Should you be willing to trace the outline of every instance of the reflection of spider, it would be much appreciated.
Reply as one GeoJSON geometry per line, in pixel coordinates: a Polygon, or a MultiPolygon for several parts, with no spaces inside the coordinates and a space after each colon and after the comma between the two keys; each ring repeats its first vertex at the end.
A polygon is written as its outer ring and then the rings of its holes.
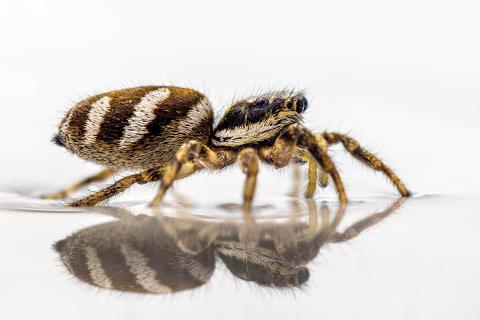
{"type": "Polygon", "coordinates": [[[159,205],[165,193],[175,180],[186,177],[201,169],[217,170],[238,162],[247,178],[244,190],[244,204],[249,207],[254,196],[259,159],[278,168],[283,167],[292,162],[309,163],[309,182],[305,196],[312,197],[316,186],[318,162],[321,174],[320,182],[324,187],[328,182],[328,175],[333,180],[341,203],[346,203],[347,199],[341,178],[327,151],[329,145],[340,143],[356,158],[371,168],[382,172],[392,181],[402,196],[410,196],[409,192],[395,173],[373,154],[359,145],[357,141],[343,134],[331,132],[313,133],[301,125],[303,112],[309,107],[304,93],[292,91],[276,91],[258,95],[232,103],[217,125],[213,128],[213,111],[209,101],[204,95],[191,89],[168,86],[149,86],[119,90],[97,95],[80,102],[70,109],[60,124],[58,135],[53,139],[56,143],[65,147],[82,158],[104,165],[107,169],[62,191],[45,196],[45,198],[64,198],[70,193],[90,183],[103,180],[111,176],[115,171],[123,169],[140,172],[120,179],[112,185],[70,204],[74,206],[92,206],[125,190],[135,183],[145,183],[162,180],[161,188],[152,203],[153,207],[159,205]]]}
{"type": "Polygon", "coordinates": [[[179,218],[160,216],[155,217],[143,215],[135,216],[124,209],[99,207],[98,211],[118,217],[121,221],[114,221],[86,228],[77,232],[65,239],[57,242],[54,246],[68,270],[77,278],[94,286],[110,289],[130,292],[153,293],[175,292],[199,287],[209,281],[213,273],[217,257],[224,263],[230,272],[240,279],[253,282],[262,286],[280,288],[292,288],[299,287],[309,279],[310,273],[306,265],[318,255],[320,249],[324,244],[352,239],[367,228],[379,222],[401,206],[403,198],[395,202],[386,210],[371,215],[346,228],[343,232],[336,231],[344,216],[344,208],[342,205],[331,222],[328,207],[323,206],[319,216],[314,200],[309,200],[309,216],[307,221],[297,215],[288,220],[255,222],[250,215],[245,215],[245,222],[239,222],[224,220],[204,220],[197,218],[179,218]]]}

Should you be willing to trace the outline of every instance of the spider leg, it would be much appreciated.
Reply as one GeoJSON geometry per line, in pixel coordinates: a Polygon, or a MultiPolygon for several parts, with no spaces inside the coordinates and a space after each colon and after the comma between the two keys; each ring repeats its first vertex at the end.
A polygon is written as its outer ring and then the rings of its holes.
{"type": "Polygon", "coordinates": [[[305,193],[305,198],[312,198],[315,192],[317,183],[323,188],[327,188],[329,181],[329,174],[320,168],[318,168],[317,162],[315,158],[309,154],[306,160],[308,163],[308,173],[307,177],[308,177],[307,189],[305,193]]]}
{"type": "MultiPolygon", "coordinates": [[[[297,163],[301,164],[308,163],[307,180],[307,187],[305,193],[305,198],[312,198],[315,193],[317,183],[317,179],[322,188],[325,188],[328,184],[328,174],[320,168],[318,167],[316,159],[309,153],[307,149],[301,148],[297,146],[297,150],[292,159],[291,162],[297,163]]],[[[299,194],[300,184],[300,170],[298,166],[293,166],[293,183],[292,189],[289,193],[290,196],[296,196],[299,194]]],[[[326,151],[328,146],[322,136],[317,139],[323,149],[326,151]]],[[[263,151],[264,156],[269,153],[268,151],[263,151]]],[[[270,157],[272,157],[272,153],[270,152],[270,157]]]]}
{"type": "MultiPolygon", "coordinates": [[[[329,180],[329,174],[320,168],[319,167],[318,174],[319,172],[319,177],[318,182],[322,188],[324,188],[328,186],[329,180]]],[[[317,142],[326,153],[328,150],[328,143],[323,137],[321,134],[314,134],[314,135],[317,140],[317,142]]]]}
{"type": "Polygon", "coordinates": [[[296,134],[297,136],[298,142],[308,148],[309,151],[318,162],[323,171],[324,171],[330,175],[334,183],[341,204],[345,204],[348,202],[343,183],[341,178],[337,170],[335,165],[331,159],[328,153],[319,141],[311,132],[304,127],[297,124],[294,124],[289,127],[287,134],[296,134]]]}
{"type": "MultiPolygon", "coordinates": [[[[322,188],[326,188],[328,185],[328,173],[321,169],[323,168],[318,168],[318,173],[317,171],[318,178],[318,182],[322,188]]],[[[328,151],[328,142],[324,139],[322,135],[317,133],[314,133],[315,139],[317,139],[317,142],[320,147],[326,152],[328,151]]],[[[312,161],[312,160],[316,162],[315,158],[309,157],[308,161],[309,160],[312,161]]]]}
{"type": "Polygon", "coordinates": [[[175,180],[189,175],[202,168],[213,169],[218,169],[231,164],[233,157],[231,153],[222,153],[218,154],[202,143],[194,140],[192,140],[185,143],[177,150],[175,162],[167,167],[166,168],[162,178],[162,183],[158,192],[150,204],[151,207],[158,207],[160,204],[166,192],[171,186],[175,180]]]}
{"type": "Polygon", "coordinates": [[[347,203],[347,199],[341,178],[333,162],[327,152],[324,146],[326,142],[324,140],[322,136],[315,136],[306,128],[298,124],[292,124],[285,129],[277,138],[273,146],[269,148],[264,148],[260,149],[260,156],[266,161],[278,167],[286,166],[291,160],[296,150],[297,143],[302,148],[306,148],[319,164],[322,170],[330,175],[335,185],[338,194],[339,200],[342,204],[347,203]]]}
{"type": "Polygon", "coordinates": [[[104,181],[114,175],[118,170],[111,168],[107,168],[94,175],[90,176],[75,183],[66,188],[53,193],[47,194],[41,196],[42,199],[64,199],[70,194],[92,183],[104,181]]]}
{"type": "Polygon", "coordinates": [[[319,180],[319,184],[320,184],[322,188],[326,188],[328,186],[329,180],[329,176],[327,172],[321,171],[320,174],[319,180]]]}
{"type": "MultiPolygon", "coordinates": [[[[297,147],[297,152],[292,160],[292,162],[308,163],[307,186],[305,193],[305,198],[312,198],[315,193],[317,182],[323,188],[328,187],[329,174],[318,167],[316,159],[304,148],[297,147]]],[[[300,169],[296,166],[294,166],[294,180],[295,186],[289,194],[295,196],[299,194],[298,189],[299,189],[300,173],[300,169]]],[[[325,140],[321,137],[319,142],[325,142],[325,140]]],[[[327,150],[327,145],[321,147],[327,150]]]]}
{"type": "Polygon", "coordinates": [[[380,212],[375,213],[355,223],[350,226],[343,232],[334,232],[330,240],[332,242],[341,242],[349,240],[359,235],[360,233],[378,223],[388,216],[392,214],[402,206],[406,200],[405,198],[399,198],[386,209],[380,212]]]}
{"type": "Polygon", "coordinates": [[[306,151],[306,156],[308,163],[308,179],[307,188],[305,193],[305,197],[308,198],[312,198],[315,192],[316,188],[317,181],[318,171],[317,163],[313,156],[307,152],[306,151]]]}
{"type": "Polygon", "coordinates": [[[159,180],[161,176],[162,170],[160,167],[155,169],[151,169],[135,174],[127,176],[117,181],[111,185],[89,195],[83,198],[79,199],[67,204],[67,206],[93,206],[110,198],[124,191],[131,186],[136,183],[142,184],[159,180]]]}
{"type": "Polygon", "coordinates": [[[340,133],[332,132],[326,132],[322,134],[324,138],[329,144],[333,144],[341,142],[347,151],[354,157],[374,170],[383,172],[395,186],[399,192],[403,197],[407,197],[412,196],[410,192],[403,183],[400,179],[384,162],[371,152],[362,147],[356,140],[346,135],[340,133]]]}
{"type": "MultiPolygon", "coordinates": [[[[307,149],[298,147],[295,140],[277,139],[272,147],[261,148],[259,151],[260,158],[270,164],[272,164],[277,168],[283,167],[293,162],[297,164],[301,164],[308,163],[308,180],[307,189],[304,195],[308,198],[312,198],[316,188],[317,174],[318,167],[317,166],[317,162],[313,156],[309,153],[307,149]]],[[[300,177],[300,168],[296,165],[292,168],[293,174],[293,184],[289,195],[295,197],[299,194],[301,180],[300,177]]]]}
{"type": "Polygon", "coordinates": [[[246,179],[243,194],[243,202],[244,208],[248,211],[250,210],[256,187],[256,183],[258,172],[258,156],[256,151],[252,148],[245,148],[239,153],[237,162],[238,162],[244,174],[246,175],[246,179]]]}

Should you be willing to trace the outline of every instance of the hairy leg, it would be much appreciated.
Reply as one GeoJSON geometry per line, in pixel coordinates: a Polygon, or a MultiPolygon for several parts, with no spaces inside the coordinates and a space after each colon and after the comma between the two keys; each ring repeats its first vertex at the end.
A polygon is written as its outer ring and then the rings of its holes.
{"type": "Polygon", "coordinates": [[[256,181],[258,173],[258,156],[256,152],[253,148],[246,148],[239,153],[237,161],[246,177],[243,195],[243,205],[246,210],[250,210],[256,187],[256,181]]]}
{"type": "MultiPolygon", "coordinates": [[[[329,178],[329,174],[321,169],[319,169],[319,177],[318,181],[321,187],[324,188],[328,186],[329,178]]],[[[315,137],[319,146],[325,151],[323,152],[328,152],[328,145],[327,141],[323,138],[322,134],[314,134],[315,137]]]]}
{"type": "Polygon", "coordinates": [[[118,170],[111,168],[105,168],[105,169],[94,175],[81,180],[60,191],[53,193],[42,195],[41,198],[46,199],[63,199],[72,193],[92,183],[104,181],[114,175],[118,170]]]}
{"type": "Polygon", "coordinates": [[[318,162],[323,171],[330,175],[335,185],[340,203],[344,204],[347,203],[347,198],[342,180],[338,172],[325,147],[326,142],[318,136],[314,136],[308,129],[298,124],[293,124],[284,132],[288,135],[297,137],[297,140],[300,145],[306,147],[312,155],[318,162]]]}
{"type": "Polygon", "coordinates": [[[144,184],[144,183],[156,181],[160,179],[162,171],[162,168],[156,169],[151,169],[135,174],[127,176],[117,181],[111,185],[89,195],[83,198],[79,199],[67,204],[67,206],[93,206],[110,198],[124,191],[136,183],[144,184]]]}
{"type": "Polygon", "coordinates": [[[179,179],[182,172],[189,164],[193,163],[193,165],[190,174],[201,168],[218,169],[231,164],[235,161],[233,154],[226,152],[218,154],[213,151],[206,145],[194,140],[192,140],[182,145],[178,150],[176,154],[175,162],[167,167],[164,172],[162,179],[162,183],[157,194],[150,204],[153,207],[158,207],[160,204],[166,192],[171,186],[175,180],[179,179]]]}
{"type": "MultiPolygon", "coordinates": [[[[300,164],[308,163],[308,172],[307,179],[308,177],[307,189],[305,192],[305,196],[309,198],[313,197],[316,189],[317,173],[317,163],[315,159],[306,149],[298,148],[294,140],[277,139],[273,147],[261,148],[259,151],[259,156],[268,163],[273,164],[275,167],[280,168],[285,166],[293,161],[300,164]]],[[[293,184],[292,189],[289,195],[298,197],[300,185],[300,170],[297,166],[293,166],[293,184]]]]}
{"type": "Polygon", "coordinates": [[[317,183],[317,175],[318,171],[317,164],[316,160],[314,159],[312,155],[308,154],[308,181],[307,188],[305,193],[305,197],[308,198],[312,198],[315,192],[317,183]]]}
{"type": "Polygon", "coordinates": [[[268,148],[261,148],[259,154],[261,158],[277,167],[281,167],[287,165],[291,160],[296,150],[297,144],[302,148],[306,148],[319,164],[322,170],[330,175],[335,185],[338,194],[339,200],[342,204],[347,202],[344,186],[340,176],[333,162],[325,149],[322,145],[325,144],[323,137],[319,136],[315,136],[308,130],[304,127],[298,124],[292,124],[285,129],[277,138],[273,146],[268,148]]]}
{"type": "Polygon", "coordinates": [[[321,171],[320,174],[319,179],[319,183],[323,189],[324,188],[328,186],[329,179],[329,176],[327,172],[321,171]]]}
{"type": "Polygon", "coordinates": [[[296,161],[300,160],[304,162],[308,163],[308,173],[307,177],[308,179],[307,187],[305,193],[305,198],[312,198],[315,193],[317,183],[317,179],[321,187],[324,188],[328,185],[328,177],[329,177],[328,173],[324,171],[318,167],[316,159],[305,149],[298,148],[298,155],[294,157],[296,161]]]}
{"type": "Polygon", "coordinates": [[[354,157],[374,170],[383,172],[388,178],[395,186],[399,192],[403,197],[408,197],[412,195],[400,179],[384,162],[371,152],[362,147],[356,140],[346,135],[338,133],[332,132],[326,132],[322,134],[322,135],[329,144],[333,144],[341,142],[347,151],[354,157]]]}

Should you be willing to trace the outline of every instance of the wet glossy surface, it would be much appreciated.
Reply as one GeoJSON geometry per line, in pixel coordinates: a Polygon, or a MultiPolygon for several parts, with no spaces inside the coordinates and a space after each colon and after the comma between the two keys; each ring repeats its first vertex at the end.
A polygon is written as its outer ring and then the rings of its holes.
{"type": "Polygon", "coordinates": [[[480,221],[477,196],[418,196],[404,202],[388,197],[377,197],[351,203],[344,212],[334,202],[308,201],[285,197],[285,206],[262,206],[254,208],[253,217],[245,219],[237,205],[213,202],[210,207],[167,205],[161,213],[152,211],[139,202],[111,203],[119,207],[93,211],[67,210],[55,203],[19,197],[14,194],[2,194],[0,217],[2,227],[1,246],[3,256],[0,268],[0,280],[6,290],[1,290],[2,313],[32,318],[39,312],[51,319],[101,317],[107,319],[150,318],[154,315],[167,318],[188,319],[199,317],[242,319],[246,317],[287,319],[292,317],[334,319],[367,319],[378,318],[401,319],[450,318],[477,319],[480,313],[475,306],[480,289],[480,238],[477,227],[480,221]],[[103,268],[103,275],[95,267],[95,256],[103,268]],[[215,208],[215,215],[204,214],[210,208],[215,208]],[[55,243],[60,254],[51,247],[55,243]]]}

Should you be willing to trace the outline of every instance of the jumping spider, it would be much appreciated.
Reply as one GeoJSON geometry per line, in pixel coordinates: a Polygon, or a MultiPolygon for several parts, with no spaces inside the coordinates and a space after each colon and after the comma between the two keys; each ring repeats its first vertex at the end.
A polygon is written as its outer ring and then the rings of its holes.
{"type": "Polygon", "coordinates": [[[382,172],[391,180],[402,196],[408,197],[410,193],[397,175],[376,156],[359,145],[357,141],[347,135],[333,132],[313,133],[302,125],[302,114],[308,107],[307,99],[301,91],[274,91],[233,102],[215,127],[212,105],[204,95],[192,89],[169,86],[144,86],[108,92],[94,96],[80,102],[71,108],[60,123],[58,134],[54,138],[54,142],[86,160],[92,161],[107,167],[102,171],[59,192],[43,196],[48,199],[60,199],[88,184],[104,180],[119,170],[127,170],[137,172],[121,179],[109,186],[81,199],[71,202],[70,206],[93,206],[125,190],[136,183],[141,184],[161,180],[161,187],[150,205],[159,206],[165,193],[175,180],[186,177],[202,169],[215,170],[224,168],[237,162],[246,176],[243,198],[245,207],[250,207],[254,195],[259,160],[277,168],[284,167],[292,162],[309,164],[306,198],[312,197],[316,187],[318,162],[321,186],[327,185],[329,175],[333,181],[341,203],[347,203],[347,198],[342,180],[327,151],[331,144],[341,143],[350,154],[371,168],[382,172]]]}

